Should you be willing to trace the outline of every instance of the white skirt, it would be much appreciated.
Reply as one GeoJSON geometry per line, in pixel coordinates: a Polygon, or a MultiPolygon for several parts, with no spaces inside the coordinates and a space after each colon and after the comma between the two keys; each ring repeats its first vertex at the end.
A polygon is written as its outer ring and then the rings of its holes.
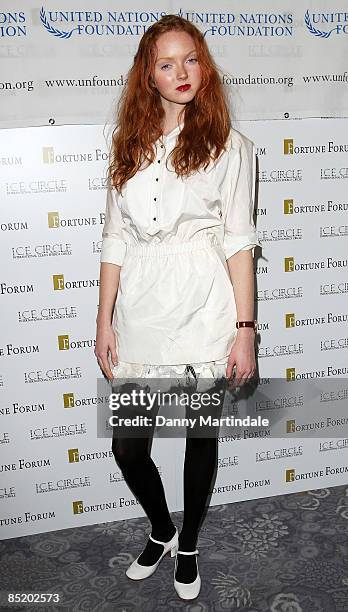
{"type": "Polygon", "coordinates": [[[213,235],[185,242],[166,242],[150,245],[138,244],[127,246],[127,253],[120,271],[120,277],[113,320],[113,327],[117,340],[117,354],[121,363],[154,364],[162,366],[169,364],[178,366],[178,374],[182,373],[187,363],[201,367],[201,363],[217,363],[229,355],[237,333],[235,322],[237,318],[233,287],[229,275],[227,264],[217,238],[213,235]]]}

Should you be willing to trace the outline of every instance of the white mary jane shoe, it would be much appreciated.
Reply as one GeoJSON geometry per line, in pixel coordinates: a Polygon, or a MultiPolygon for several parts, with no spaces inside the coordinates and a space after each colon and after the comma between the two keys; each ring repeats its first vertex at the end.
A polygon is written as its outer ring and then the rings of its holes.
{"type": "MultiPolygon", "coordinates": [[[[174,578],[174,586],[176,591],[180,598],[187,600],[193,599],[197,597],[200,591],[201,585],[201,580],[200,575],[198,569],[198,563],[196,557],[197,571],[197,576],[195,580],[190,583],[186,583],[178,582],[175,578],[176,571],[177,567],[177,555],[175,559],[174,578]]],[[[196,548],[196,550],[192,552],[186,552],[178,550],[176,554],[188,555],[199,554],[199,552],[196,548]]]]}
{"type": "Polygon", "coordinates": [[[154,573],[163,557],[170,551],[172,557],[176,555],[178,548],[178,532],[177,527],[175,534],[171,540],[167,542],[164,542],[156,540],[150,535],[149,538],[155,543],[163,545],[164,549],[160,557],[157,562],[153,565],[149,566],[145,566],[138,563],[139,555],[136,560],[132,563],[126,571],[126,575],[130,578],[134,580],[138,580],[143,579],[148,577],[154,573]]]}

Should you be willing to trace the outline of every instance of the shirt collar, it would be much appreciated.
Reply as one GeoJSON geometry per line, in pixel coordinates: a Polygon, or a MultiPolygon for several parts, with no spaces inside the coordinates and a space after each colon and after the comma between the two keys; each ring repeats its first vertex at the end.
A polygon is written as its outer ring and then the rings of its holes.
{"type": "Polygon", "coordinates": [[[160,141],[167,142],[176,136],[181,130],[184,125],[184,121],[177,126],[177,127],[172,130],[166,135],[162,135],[162,137],[158,140],[160,141]]]}

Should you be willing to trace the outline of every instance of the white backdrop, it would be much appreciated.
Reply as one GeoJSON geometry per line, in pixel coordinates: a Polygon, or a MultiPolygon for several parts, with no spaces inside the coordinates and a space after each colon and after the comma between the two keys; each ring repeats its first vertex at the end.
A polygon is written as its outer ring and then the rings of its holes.
{"type": "MultiPolygon", "coordinates": [[[[130,492],[112,456],[110,440],[96,437],[97,378],[101,375],[94,356],[101,232],[104,219],[107,152],[104,128],[121,85],[110,87],[60,86],[46,87],[45,79],[85,77],[92,74],[120,76],[126,72],[139,40],[133,21],[127,35],[120,32],[93,34],[75,31],[77,16],[66,3],[44,5],[45,19],[33,5],[24,11],[13,1],[10,11],[0,13],[2,31],[1,112],[1,137],[1,231],[0,454],[0,534],[4,538],[144,515],[142,509],[130,492]],[[66,38],[54,35],[48,24],[72,34],[66,38]],[[9,28],[11,15],[18,15],[17,31],[9,28]],[[7,84],[35,82],[33,90],[7,84]],[[65,22],[57,11],[68,11],[65,22]]],[[[278,438],[253,439],[219,438],[219,467],[210,505],[347,483],[347,345],[347,137],[347,83],[321,78],[303,81],[302,74],[338,74],[343,64],[347,42],[338,7],[328,9],[328,3],[310,4],[293,14],[291,34],[214,33],[203,26],[216,61],[234,74],[293,75],[294,85],[265,84],[232,86],[232,103],[240,122],[234,125],[255,142],[258,156],[257,226],[263,252],[256,252],[257,306],[260,339],[258,363],[265,390],[264,400],[255,408],[264,416],[276,415],[278,438]],[[312,407],[295,383],[314,380],[318,401],[312,407]],[[331,34],[317,36],[303,20],[307,9],[316,28],[331,34]]],[[[154,440],[153,455],[163,477],[170,510],[182,510],[182,470],[184,439],[154,440]]],[[[279,3],[265,2],[259,12],[266,17],[280,12],[279,3]]],[[[237,12],[237,2],[213,7],[219,15],[237,12]]],[[[176,3],[166,3],[167,12],[178,12],[176,3]]],[[[206,13],[197,2],[192,2],[190,9],[206,13]]],[[[158,12],[147,4],[141,15],[158,12]]],[[[83,11],[97,9],[87,0],[83,11]]],[[[111,7],[96,7],[103,15],[111,7]]],[[[79,15],[86,27],[86,14],[79,15]]]]}

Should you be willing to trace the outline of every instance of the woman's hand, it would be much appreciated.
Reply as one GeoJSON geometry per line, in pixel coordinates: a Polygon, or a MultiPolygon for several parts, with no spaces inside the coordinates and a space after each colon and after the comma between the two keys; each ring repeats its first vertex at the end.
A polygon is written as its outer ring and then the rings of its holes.
{"type": "Polygon", "coordinates": [[[237,336],[230,353],[226,371],[226,378],[231,379],[234,366],[236,366],[236,371],[235,376],[236,386],[240,386],[244,383],[240,379],[247,379],[252,377],[256,371],[255,348],[254,344],[255,338],[255,333],[253,328],[244,327],[237,330],[237,336]]]}
{"type": "Polygon", "coordinates": [[[109,380],[113,380],[113,375],[111,371],[108,355],[110,350],[111,355],[111,359],[114,366],[117,365],[118,361],[116,351],[116,336],[111,324],[103,322],[99,324],[97,321],[97,327],[96,344],[94,353],[102,370],[109,380]]]}

